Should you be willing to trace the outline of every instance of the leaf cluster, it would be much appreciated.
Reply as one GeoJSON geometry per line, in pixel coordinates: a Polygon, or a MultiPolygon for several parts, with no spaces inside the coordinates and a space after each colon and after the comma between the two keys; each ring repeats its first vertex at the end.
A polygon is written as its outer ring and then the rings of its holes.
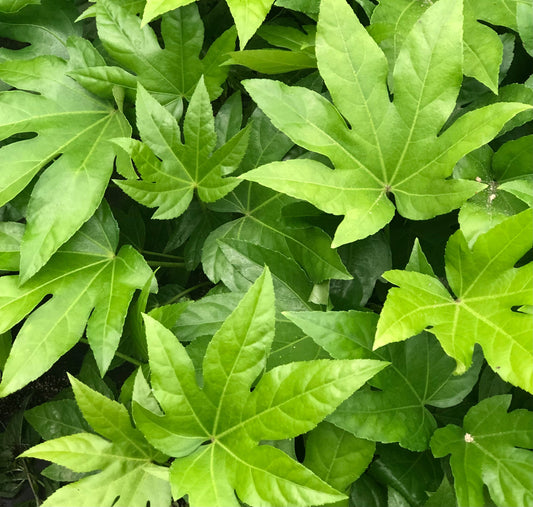
{"type": "Polygon", "coordinates": [[[533,76],[533,0],[226,0],[0,0],[0,497],[28,507],[147,507],[331,506],[340,507],[533,507],[533,76]]]}

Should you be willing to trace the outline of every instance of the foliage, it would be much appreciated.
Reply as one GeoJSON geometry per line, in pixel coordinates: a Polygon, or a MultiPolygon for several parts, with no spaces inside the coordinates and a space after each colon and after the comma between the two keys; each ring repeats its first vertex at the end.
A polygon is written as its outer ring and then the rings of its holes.
{"type": "Polygon", "coordinates": [[[533,153],[532,0],[226,0],[0,0],[0,496],[21,505],[127,507],[213,506],[458,507],[533,507],[533,261],[533,153]]]}

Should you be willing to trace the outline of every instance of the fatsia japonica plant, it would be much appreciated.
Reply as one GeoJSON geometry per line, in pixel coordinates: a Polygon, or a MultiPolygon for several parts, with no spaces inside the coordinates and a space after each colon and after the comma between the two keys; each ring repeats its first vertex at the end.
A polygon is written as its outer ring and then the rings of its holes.
{"type": "Polygon", "coordinates": [[[294,507],[533,507],[533,76],[533,0],[247,0],[0,0],[0,504],[53,507],[294,507]]]}

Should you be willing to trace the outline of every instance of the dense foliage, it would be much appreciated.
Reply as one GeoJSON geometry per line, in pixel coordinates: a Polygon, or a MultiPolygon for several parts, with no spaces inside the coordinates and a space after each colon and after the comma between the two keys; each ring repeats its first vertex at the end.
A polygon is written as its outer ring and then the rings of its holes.
{"type": "Polygon", "coordinates": [[[533,76],[533,0],[226,0],[0,0],[0,498],[13,498],[17,505],[53,507],[239,507],[329,506],[344,507],[533,507],[533,76]]]}

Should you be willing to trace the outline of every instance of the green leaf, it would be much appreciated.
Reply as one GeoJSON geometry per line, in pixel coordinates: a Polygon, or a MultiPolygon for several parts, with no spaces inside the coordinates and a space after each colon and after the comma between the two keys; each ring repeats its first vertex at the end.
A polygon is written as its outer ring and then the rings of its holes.
{"type": "MultiPolygon", "coordinates": [[[[476,9],[466,0],[464,4],[463,43],[464,71],[465,75],[473,77],[490,88],[493,93],[497,93],[498,87],[500,65],[502,61],[503,46],[496,32],[486,25],[479,23],[477,19],[482,19],[486,8],[476,9]]],[[[373,12],[369,29],[371,34],[379,44],[387,57],[391,69],[405,40],[415,24],[432,3],[428,2],[420,2],[412,0],[382,0],[373,12]]]]}
{"type": "MultiPolygon", "coordinates": [[[[236,24],[240,42],[241,48],[243,48],[254,34],[266,17],[274,0],[226,0],[236,24]]],[[[158,16],[167,12],[187,5],[195,0],[147,0],[143,16],[143,26],[158,16]]]]}
{"type": "Polygon", "coordinates": [[[487,486],[491,497],[497,505],[513,505],[528,506],[533,505],[533,453],[527,449],[533,449],[533,414],[529,411],[521,409],[507,413],[511,400],[511,395],[501,395],[486,399],[470,409],[464,420],[462,429],[455,425],[449,425],[436,431],[431,442],[432,451],[437,458],[451,453],[450,462],[454,476],[455,490],[459,505],[478,506],[486,505],[484,497],[483,484],[487,486]]]}
{"type": "Polygon", "coordinates": [[[38,136],[11,143],[0,148],[0,164],[4,169],[0,176],[0,204],[6,203],[22,191],[45,166],[49,165],[39,177],[32,191],[26,215],[27,224],[22,243],[20,255],[21,282],[25,282],[37,272],[50,258],[93,214],[101,201],[113,170],[114,151],[109,139],[119,136],[128,136],[131,130],[124,116],[105,103],[88,94],[65,75],[69,66],[62,60],[51,55],[25,61],[11,61],[0,64],[0,78],[14,86],[39,93],[16,90],[0,93],[0,106],[2,113],[0,120],[0,139],[5,139],[18,133],[35,132],[38,136]]]}
{"type": "Polygon", "coordinates": [[[17,271],[19,268],[20,256],[20,245],[25,229],[24,225],[16,222],[2,222],[0,225],[0,269],[8,271],[17,271]]]}
{"type": "Polygon", "coordinates": [[[472,247],[468,246],[462,231],[457,231],[449,240],[446,249],[446,275],[453,296],[436,277],[420,273],[395,270],[386,273],[383,278],[400,287],[390,290],[379,320],[374,348],[380,347],[388,343],[405,340],[431,325],[431,331],[438,339],[446,353],[457,361],[457,372],[463,372],[471,365],[472,351],[475,343],[479,343],[489,364],[503,379],[533,393],[533,345],[530,338],[533,331],[533,316],[513,311],[513,307],[533,304],[533,262],[515,269],[516,262],[531,248],[532,242],[530,232],[533,213],[530,209],[507,219],[478,237],[472,247]]]}
{"type": "MultiPolygon", "coordinates": [[[[24,2],[28,6],[15,14],[4,15],[0,14],[0,36],[30,44],[20,49],[9,49],[5,47],[0,48],[0,62],[18,59],[29,59],[44,55],[53,55],[63,58],[68,58],[67,43],[68,38],[72,36],[80,36],[82,32],[81,26],[75,22],[78,12],[73,3],[67,0],[45,0],[41,2],[24,2]]],[[[0,11],[2,11],[1,3],[0,1],[0,11]]]]}
{"type": "Polygon", "coordinates": [[[459,403],[470,391],[477,380],[481,364],[480,360],[466,375],[459,377],[453,375],[455,365],[453,360],[445,355],[435,340],[425,333],[404,344],[397,344],[372,353],[372,345],[378,318],[374,313],[350,311],[346,312],[286,312],[285,315],[336,359],[377,359],[390,362],[391,366],[368,382],[374,389],[360,390],[343,403],[327,420],[361,438],[383,442],[399,442],[402,446],[412,450],[421,451],[428,447],[431,436],[437,425],[427,406],[449,407],[459,403]]]}
{"type": "Polygon", "coordinates": [[[226,53],[235,50],[235,33],[233,29],[227,30],[213,43],[201,60],[199,55],[202,51],[204,27],[196,5],[190,5],[176,10],[164,16],[161,23],[161,33],[164,44],[162,48],[153,29],[147,25],[141,27],[141,20],[118,0],[99,0],[97,4],[96,20],[99,36],[106,51],[123,69],[98,66],[78,71],[75,76],[84,85],[97,86],[109,94],[115,84],[128,87],[131,96],[135,91],[135,82],[139,83],[151,93],[157,100],[171,111],[176,113],[180,111],[182,98],[190,99],[202,74],[211,99],[217,98],[222,92],[221,85],[227,77],[228,67],[219,66],[226,60],[226,53]],[[128,70],[129,80],[125,80],[124,69],[128,70]],[[115,81],[115,73],[119,79],[115,81]]]}
{"type": "Polygon", "coordinates": [[[35,4],[39,4],[41,0],[0,0],[0,12],[10,12],[10,13],[18,11],[23,8],[29,5],[35,4]]]}
{"type": "Polygon", "coordinates": [[[335,171],[316,161],[299,159],[272,163],[245,174],[244,178],[308,201],[325,212],[344,216],[333,241],[334,247],[360,239],[378,231],[393,218],[395,207],[387,195],[392,192],[399,213],[406,218],[420,220],[449,212],[484,187],[477,182],[447,179],[458,160],[494,137],[506,122],[518,113],[531,108],[525,104],[501,103],[472,111],[440,133],[455,106],[462,78],[462,20],[461,3],[453,0],[440,0],[427,10],[405,40],[394,66],[394,102],[390,101],[386,84],[388,68],[385,56],[343,0],[323,0],[318,26],[316,51],[319,69],[337,108],[317,93],[295,86],[289,87],[277,81],[257,80],[244,81],[245,87],[274,125],[303,147],[328,157],[335,167],[335,171]]]}
{"type": "Polygon", "coordinates": [[[61,400],[51,401],[25,411],[24,417],[41,436],[44,440],[49,440],[77,433],[86,432],[90,431],[90,428],[84,419],[75,401],[71,399],[65,399],[61,400]]]}
{"type": "Polygon", "coordinates": [[[24,452],[21,456],[48,460],[68,468],[76,472],[99,472],[61,488],[54,493],[43,503],[43,507],[66,507],[74,505],[82,507],[145,507],[147,503],[164,506],[169,505],[171,501],[168,480],[157,478],[152,470],[157,467],[153,462],[163,462],[166,458],[150,446],[141,433],[131,425],[130,417],[125,407],[96,392],[74,378],[70,377],[76,400],[86,420],[101,436],[89,433],[78,433],[47,441],[24,452]],[[106,488],[99,487],[104,483],[106,488]]]}
{"type": "Polygon", "coordinates": [[[101,373],[106,372],[118,346],[128,306],[135,290],[142,288],[152,275],[151,271],[140,254],[129,246],[124,246],[115,254],[118,241],[118,229],[108,205],[101,206],[92,219],[66,244],[56,253],[47,266],[28,282],[21,286],[19,276],[12,275],[0,277],[0,332],[8,330],[29,314],[17,336],[6,364],[0,387],[0,396],[4,396],[19,389],[45,372],[64,354],[76,344],[87,326],[87,336],[101,373]],[[34,310],[49,293],[54,296],[34,310]]]}
{"type": "Polygon", "coordinates": [[[386,365],[376,361],[316,361],[293,363],[275,368],[264,374],[250,393],[251,387],[263,370],[274,335],[274,293],[269,271],[265,270],[209,343],[203,362],[203,390],[196,384],[194,368],[186,351],[171,333],[157,322],[146,317],[153,392],[165,413],[164,417],[151,412],[134,401],[134,416],[137,424],[152,444],[177,458],[171,466],[171,482],[174,498],[188,494],[190,506],[239,506],[235,491],[241,501],[252,505],[306,505],[341,500],[343,496],[285,453],[269,445],[258,445],[261,440],[283,440],[311,430],[344,399],[386,365]]]}
{"type": "Polygon", "coordinates": [[[305,458],[303,463],[319,477],[340,491],[346,491],[349,487],[365,470],[373,459],[375,448],[375,443],[370,441],[357,438],[352,434],[327,422],[322,422],[308,434],[305,449],[305,458]]]}
{"type": "Polygon", "coordinates": [[[182,214],[188,207],[196,190],[200,199],[205,202],[213,202],[230,192],[240,182],[232,177],[223,177],[237,168],[246,150],[248,139],[248,129],[241,130],[226,143],[214,151],[217,139],[212,110],[204,82],[201,78],[192,97],[185,117],[183,130],[184,140],[182,144],[180,128],[175,118],[162,106],[140,85],[137,96],[137,123],[144,145],[132,139],[119,139],[115,142],[124,149],[132,158],[143,180],[114,180],[130,197],[149,207],[158,207],[152,218],[165,219],[174,218],[182,214]]]}
{"type": "Polygon", "coordinates": [[[462,206],[459,215],[459,222],[470,246],[477,237],[510,216],[518,213],[533,205],[533,195],[531,166],[533,166],[533,154],[530,149],[533,140],[533,136],[525,136],[504,143],[495,154],[488,145],[468,155],[458,163],[454,171],[454,177],[476,180],[487,184],[487,188],[475,196],[462,206]]]}

